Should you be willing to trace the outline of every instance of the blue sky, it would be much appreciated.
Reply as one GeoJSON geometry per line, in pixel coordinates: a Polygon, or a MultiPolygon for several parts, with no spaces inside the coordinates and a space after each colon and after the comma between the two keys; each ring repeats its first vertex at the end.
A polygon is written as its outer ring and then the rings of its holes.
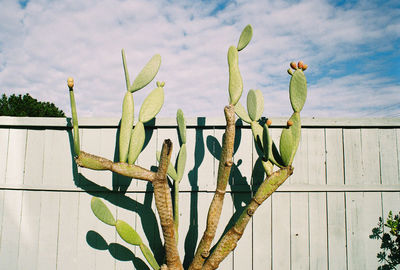
{"type": "MultiPolygon", "coordinates": [[[[66,84],[67,77],[73,76],[79,117],[120,117],[122,100],[126,90],[120,52],[121,48],[125,48],[131,80],[154,54],[159,53],[162,57],[161,68],[155,80],[165,81],[165,104],[159,116],[164,117],[174,117],[177,109],[181,108],[187,116],[223,117],[223,106],[228,102],[228,72],[226,53],[230,45],[236,45],[242,29],[249,23],[253,26],[253,40],[239,55],[240,70],[244,81],[244,89],[241,102],[245,104],[248,90],[259,89],[264,93],[265,107],[264,117],[289,116],[291,109],[288,97],[289,76],[286,71],[291,61],[303,60],[309,67],[306,72],[308,83],[308,99],[303,111],[304,117],[400,117],[400,1],[327,1],[321,0],[299,1],[260,1],[254,0],[232,1],[192,1],[96,0],[90,1],[62,0],[14,1],[0,0],[0,88],[2,93],[29,93],[37,99],[53,102],[70,115],[69,100],[66,84]]],[[[136,113],[145,97],[155,86],[155,82],[134,94],[136,113]]]]}

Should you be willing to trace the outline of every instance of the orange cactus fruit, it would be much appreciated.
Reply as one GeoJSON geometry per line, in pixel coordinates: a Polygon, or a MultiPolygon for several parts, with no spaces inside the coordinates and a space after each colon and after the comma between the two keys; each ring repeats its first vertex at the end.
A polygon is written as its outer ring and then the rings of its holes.
{"type": "Polygon", "coordinates": [[[296,71],[297,69],[297,64],[295,62],[291,62],[290,64],[291,68],[295,69],[296,71]]]}
{"type": "Polygon", "coordinates": [[[307,64],[303,64],[302,70],[305,71],[307,69],[308,65],[307,64]]]}
{"type": "Polygon", "coordinates": [[[298,68],[303,69],[304,64],[303,61],[299,61],[298,64],[298,68]]]}
{"type": "Polygon", "coordinates": [[[268,127],[269,126],[273,123],[272,122],[269,118],[266,123],[268,127]]]}
{"type": "Polygon", "coordinates": [[[289,120],[287,122],[287,126],[289,126],[289,127],[293,125],[293,121],[289,120]]]}

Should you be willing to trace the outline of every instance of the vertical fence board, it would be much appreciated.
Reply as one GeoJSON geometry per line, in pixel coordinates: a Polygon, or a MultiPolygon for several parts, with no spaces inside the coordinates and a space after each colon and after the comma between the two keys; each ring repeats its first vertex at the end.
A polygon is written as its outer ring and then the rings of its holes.
{"type": "MultiPolygon", "coordinates": [[[[251,182],[253,162],[253,152],[252,154],[253,144],[251,129],[241,129],[241,141],[233,158],[234,164],[231,169],[232,181],[231,190],[234,192],[232,198],[235,209],[235,215],[239,216],[243,211],[244,207],[251,201],[251,182]]],[[[234,251],[234,268],[237,269],[252,268],[252,219],[250,219],[245,231],[234,251]]]]}
{"type": "MultiPolygon", "coordinates": [[[[310,256],[310,269],[322,270],[328,268],[327,243],[327,226],[326,203],[326,193],[309,193],[309,234],[310,256]]],[[[322,186],[326,184],[326,167],[325,163],[326,158],[325,153],[325,133],[323,129],[310,129],[308,132],[308,167],[309,183],[322,186]]]]}
{"type": "Polygon", "coordinates": [[[272,260],[271,256],[273,248],[272,244],[271,225],[271,203],[272,199],[269,198],[259,207],[256,213],[253,217],[253,244],[252,248],[253,252],[253,270],[262,269],[271,269],[272,265],[272,260]]]}
{"type": "Polygon", "coordinates": [[[4,184],[5,182],[7,166],[8,153],[9,133],[9,129],[0,128],[0,150],[1,148],[0,155],[0,184],[4,184]]]}
{"type": "Polygon", "coordinates": [[[57,265],[57,251],[59,246],[58,239],[59,233],[60,211],[59,207],[60,203],[60,193],[52,192],[43,192],[41,198],[40,225],[39,238],[38,245],[38,265],[37,269],[54,269],[57,265]]]}
{"type": "Polygon", "coordinates": [[[43,173],[44,151],[44,138],[42,130],[28,130],[27,137],[26,155],[25,162],[24,181],[24,185],[39,187],[41,186],[43,178],[43,173]]]}
{"type": "Polygon", "coordinates": [[[44,155],[43,180],[43,184],[47,185],[58,186],[73,186],[73,182],[70,180],[74,179],[73,174],[72,165],[74,161],[71,155],[71,142],[67,131],[61,130],[45,130],[45,144],[44,155]]]}
{"type": "Polygon", "coordinates": [[[25,160],[26,141],[27,129],[11,129],[9,135],[9,139],[7,161],[7,167],[5,181],[8,184],[19,185],[23,184],[23,179],[25,160]]]}
{"type": "Polygon", "coordinates": [[[57,263],[58,269],[74,269],[78,267],[77,241],[78,231],[78,210],[80,206],[79,201],[79,193],[73,192],[75,193],[60,193],[60,212],[59,227],[58,244],[57,263]]]}
{"type": "Polygon", "coordinates": [[[0,251],[0,269],[17,269],[19,250],[20,227],[21,225],[21,212],[23,195],[23,191],[4,191],[4,210],[2,228],[1,242],[0,251]]]}
{"type": "MultiPolygon", "coordinates": [[[[345,197],[344,192],[340,192],[336,193],[327,193],[327,206],[328,218],[327,222],[328,232],[328,253],[329,269],[347,269],[346,232],[345,209],[345,197]]],[[[340,129],[326,129],[326,180],[328,185],[339,185],[344,184],[344,174],[343,151],[343,131],[340,129]]]]}
{"type": "Polygon", "coordinates": [[[272,270],[287,270],[291,269],[291,229],[290,225],[291,223],[290,193],[274,193],[272,196],[272,243],[273,248],[272,253],[272,270]]]}
{"type": "Polygon", "coordinates": [[[396,130],[392,129],[380,129],[379,132],[380,157],[380,168],[381,178],[382,184],[400,184],[399,175],[399,162],[397,154],[399,152],[396,135],[396,130]]]}
{"type": "Polygon", "coordinates": [[[21,217],[21,223],[19,243],[18,269],[37,269],[38,251],[39,230],[40,222],[39,217],[40,219],[41,204],[40,206],[41,198],[41,192],[24,191],[23,197],[21,217]]]}
{"type": "Polygon", "coordinates": [[[291,229],[290,233],[291,251],[291,265],[292,269],[309,269],[310,252],[309,241],[309,217],[308,206],[309,208],[308,199],[308,193],[292,193],[290,197],[291,204],[290,207],[290,223],[291,229]]]}

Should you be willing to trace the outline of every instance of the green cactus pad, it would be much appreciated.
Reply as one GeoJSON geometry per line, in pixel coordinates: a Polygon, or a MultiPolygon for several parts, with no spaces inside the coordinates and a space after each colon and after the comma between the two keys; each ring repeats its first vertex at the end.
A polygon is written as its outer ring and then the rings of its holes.
{"type": "Polygon", "coordinates": [[[145,131],[144,126],[142,122],[138,122],[133,130],[131,135],[130,142],[128,157],[128,164],[134,164],[140,153],[143,147],[145,139],[145,131]]]}
{"type": "Polygon", "coordinates": [[[273,166],[274,166],[272,162],[269,160],[267,161],[261,160],[265,173],[266,171],[267,176],[271,175],[273,172],[273,166]]]}
{"type": "Polygon", "coordinates": [[[115,226],[118,233],[123,240],[130,244],[134,245],[138,245],[142,244],[142,240],[136,231],[127,223],[121,220],[117,220],[115,226]]]}
{"type": "Polygon", "coordinates": [[[240,102],[238,102],[235,106],[235,112],[238,117],[243,121],[250,124],[252,121],[249,116],[246,110],[240,102]]]}
{"type": "MultiPolygon", "coordinates": [[[[172,166],[172,162],[169,162],[169,165],[167,170],[167,174],[175,181],[177,181],[178,180],[177,173],[173,165],[172,166]]],[[[159,151],[157,151],[156,154],[157,161],[160,162],[161,154],[161,152],[159,151]]]]}
{"type": "Polygon", "coordinates": [[[264,152],[263,141],[263,128],[258,122],[254,121],[253,121],[250,123],[251,127],[255,142],[258,148],[263,152],[264,152]]]}
{"type": "Polygon", "coordinates": [[[240,98],[242,94],[243,89],[243,85],[242,78],[240,74],[238,63],[238,51],[236,47],[232,46],[231,46],[228,51],[228,55],[229,75],[229,88],[230,104],[235,105],[236,105],[240,98]]]}
{"type": "Polygon", "coordinates": [[[157,270],[161,268],[154,257],[153,253],[151,251],[145,244],[142,243],[139,245],[142,252],[146,259],[154,270],[157,270]]]}
{"type": "Polygon", "coordinates": [[[259,90],[250,90],[247,96],[247,106],[248,114],[251,120],[254,121],[258,121],[262,115],[264,108],[264,100],[262,92],[259,90]]]}
{"type": "Polygon", "coordinates": [[[251,40],[253,32],[252,29],[251,25],[247,25],[243,30],[239,39],[239,41],[237,46],[237,50],[240,51],[246,47],[249,43],[251,40]]]}
{"type": "Polygon", "coordinates": [[[131,92],[127,91],[125,95],[123,100],[122,115],[120,127],[119,150],[120,162],[126,162],[128,156],[129,144],[131,137],[132,130],[133,126],[134,116],[134,103],[133,96],[131,92]]]}
{"type": "Polygon", "coordinates": [[[267,160],[272,156],[272,139],[269,133],[269,129],[267,125],[265,124],[264,123],[263,130],[263,137],[262,135],[263,143],[263,147],[264,155],[267,160]]]}
{"type": "Polygon", "coordinates": [[[153,80],[157,73],[159,69],[161,62],[161,57],[159,54],[155,54],[149,61],[146,65],[137,76],[132,84],[129,89],[129,91],[134,92],[141,89],[151,82],[153,80]]]}
{"type": "Polygon", "coordinates": [[[164,102],[164,91],[162,87],[157,87],[147,96],[142,105],[139,114],[139,121],[145,123],[149,121],[155,117],[161,109],[162,106],[164,102]]]}
{"type": "Polygon", "coordinates": [[[297,69],[293,74],[291,78],[289,88],[290,100],[292,107],[295,112],[300,112],[302,109],[306,100],[307,94],[307,85],[306,78],[302,70],[301,69],[297,69]]]}
{"type": "Polygon", "coordinates": [[[178,127],[179,134],[181,141],[182,144],[186,144],[186,125],[184,115],[182,110],[180,109],[178,109],[176,119],[177,119],[178,127]]]}
{"type": "Polygon", "coordinates": [[[179,151],[176,169],[177,173],[177,180],[179,181],[182,179],[185,168],[187,156],[186,144],[182,144],[180,151],[179,151]]]}
{"type": "Polygon", "coordinates": [[[70,100],[72,116],[73,125],[73,129],[74,151],[76,156],[79,156],[80,152],[80,148],[79,129],[78,120],[76,108],[76,104],[74,96],[74,91],[72,90],[69,91],[70,96],[70,100]]]}
{"type": "Polygon", "coordinates": [[[121,49],[122,57],[124,71],[126,82],[126,86],[128,92],[130,87],[130,82],[128,69],[127,66],[125,52],[123,48],[122,51],[121,49]]]}
{"type": "Polygon", "coordinates": [[[270,155],[269,160],[275,165],[281,168],[284,167],[282,159],[278,150],[274,142],[272,140],[272,151],[270,155]]]}
{"type": "Polygon", "coordinates": [[[294,112],[289,120],[293,122],[293,125],[290,126],[283,129],[280,139],[280,153],[283,161],[283,165],[288,166],[292,164],[294,157],[298,147],[300,141],[301,129],[300,115],[299,112],[294,112]]]}
{"type": "Polygon", "coordinates": [[[91,208],[95,216],[100,220],[106,224],[113,226],[117,225],[116,224],[116,222],[111,212],[101,199],[97,198],[98,197],[93,197],[91,201],[91,208]]]}

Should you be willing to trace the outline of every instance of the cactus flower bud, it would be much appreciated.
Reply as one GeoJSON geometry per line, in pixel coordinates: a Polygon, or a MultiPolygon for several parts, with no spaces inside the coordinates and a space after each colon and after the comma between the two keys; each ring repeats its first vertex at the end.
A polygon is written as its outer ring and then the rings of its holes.
{"type": "Polygon", "coordinates": [[[287,122],[287,126],[289,126],[289,127],[293,125],[293,121],[289,120],[287,122]]]}
{"type": "Polygon", "coordinates": [[[287,71],[289,75],[293,76],[293,72],[292,69],[289,68],[287,71]]]}
{"type": "Polygon", "coordinates": [[[269,118],[266,122],[267,126],[269,126],[273,123],[272,122],[269,118]]]}
{"type": "Polygon", "coordinates": [[[74,81],[72,77],[69,77],[67,80],[68,86],[69,88],[73,88],[74,86],[74,81]]]}
{"type": "Polygon", "coordinates": [[[298,64],[298,68],[303,69],[304,64],[303,61],[299,61],[298,64]]]}
{"type": "Polygon", "coordinates": [[[291,62],[290,64],[291,68],[297,70],[297,64],[295,62],[291,62]]]}
{"type": "Polygon", "coordinates": [[[303,64],[302,70],[305,71],[307,69],[308,65],[307,64],[303,64]]]}
{"type": "Polygon", "coordinates": [[[164,87],[165,86],[165,82],[161,82],[157,81],[156,85],[158,86],[156,87],[164,87]]]}

